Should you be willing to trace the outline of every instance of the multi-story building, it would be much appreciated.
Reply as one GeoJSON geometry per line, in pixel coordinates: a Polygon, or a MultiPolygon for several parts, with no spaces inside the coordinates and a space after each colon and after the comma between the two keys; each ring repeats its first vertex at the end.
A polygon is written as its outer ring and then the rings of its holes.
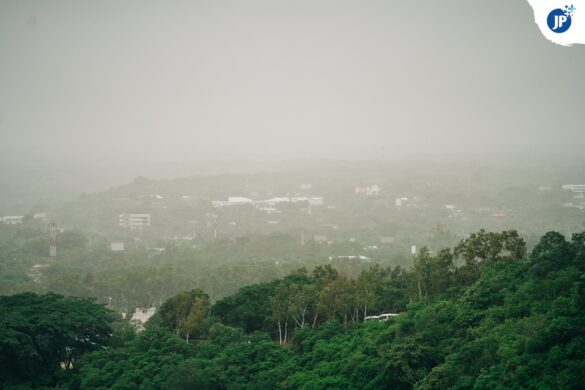
{"type": "Polygon", "coordinates": [[[119,215],[119,226],[132,229],[138,229],[144,227],[151,226],[151,218],[150,214],[143,213],[141,214],[132,214],[127,213],[119,215]]]}

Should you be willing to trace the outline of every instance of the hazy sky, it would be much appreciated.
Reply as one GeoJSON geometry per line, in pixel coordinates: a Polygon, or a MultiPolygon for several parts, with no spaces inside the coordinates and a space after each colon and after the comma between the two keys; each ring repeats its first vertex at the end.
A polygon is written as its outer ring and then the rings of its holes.
{"type": "Polygon", "coordinates": [[[543,38],[533,20],[532,10],[525,1],[299,1],[194,1],[54,0],[50,1],[0,0],[0,156],[5,163],[88,162],[185,162],[202,160],[275,159],[308,158],[385,159],[412,153],[482,152],[503,151],[541,152],[547,150],[578,152],[585,149],[585,46],[558,47],[543,38]]]}

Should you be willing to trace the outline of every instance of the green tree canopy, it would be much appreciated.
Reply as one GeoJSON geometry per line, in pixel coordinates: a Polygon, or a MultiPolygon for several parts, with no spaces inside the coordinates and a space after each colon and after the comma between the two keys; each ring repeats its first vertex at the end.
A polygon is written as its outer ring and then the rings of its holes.
{"type": "Polygon", "coordinates": [[[110,312],[103,306],[86,299],[67,297],[54,294],[38,295],[31,293],[25,293],[0,297],[0,366],[0,383],[25,382],[38,385],[55,383],[61,370],[73,367],[80,356],[88,352],[100,349],[107,345],[109,337],[112,331],[110,326],[111,318],[110,312]]]}

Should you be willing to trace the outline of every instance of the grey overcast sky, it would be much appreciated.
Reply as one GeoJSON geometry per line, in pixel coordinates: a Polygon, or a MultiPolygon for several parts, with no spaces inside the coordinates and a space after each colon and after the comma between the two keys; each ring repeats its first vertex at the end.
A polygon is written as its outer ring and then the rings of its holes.
{"type": "Polygon", "coordinates": [[[133,163],[317,158],[382,160],[412,154],[516,152],[581,152],[585,146],[585,46],[558,47],[543,38],[533,20],[532,10],[526,1],[490,1],[264,0],[237,1],[55,0],[50,1],[0,0],[0,160],[10,164],[68,162],[82,164],[90,162],[133,163]]]}

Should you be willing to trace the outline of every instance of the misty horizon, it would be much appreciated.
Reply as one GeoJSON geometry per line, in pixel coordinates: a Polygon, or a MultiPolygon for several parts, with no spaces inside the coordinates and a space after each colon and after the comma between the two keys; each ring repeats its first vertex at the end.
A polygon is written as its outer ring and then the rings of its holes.
{"type": "Polygon", "coordinates": [[[406,19],[412,3],[305,2],[287,3],[256,1],[244,5],[229,1],[221,6],[211,2],[67,2],[3,1],[0,5],[0,124],[1,159],[4,164],[38,167],[78,164],[84,166],[195,165],[201,162],[251,162],[301,160],[388,160],[457,154],[578,154],[585,143],[582,127],[584,116],[578,94],[584,88],[585,49],[578,47],[571,50],[554,46],[540,37],[528,3],[465,5],[453,1],[440,4],[433,2],[417,3],[415,24],[406,19]]]}

